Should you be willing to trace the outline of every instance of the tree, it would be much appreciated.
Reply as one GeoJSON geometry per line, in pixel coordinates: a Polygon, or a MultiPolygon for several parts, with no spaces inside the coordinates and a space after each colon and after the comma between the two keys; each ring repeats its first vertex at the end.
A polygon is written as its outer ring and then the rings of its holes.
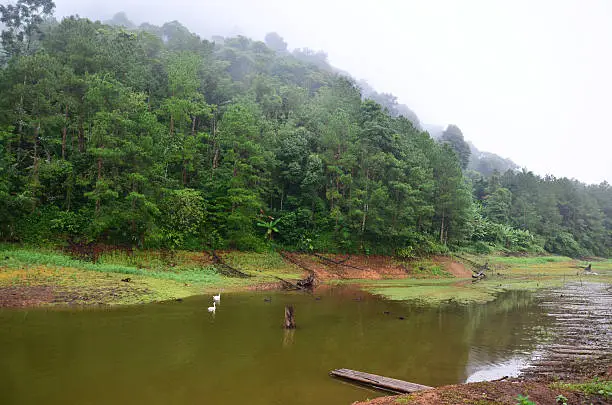
{"type": "Polygon", "coordinates": [[[39,39],[41,34],[40,27],[46,17],[51,16],[55,7],[55,3],[51,0],[18,0],[16,4],[0,5],[0,20],[5,26],[5,30],[2,31],[1,36],[2,47],[5,53],[10,57],[30,54],[32,50],[32,45],[39,39]]]}
{"type": "Polygon", "coordinates": [[[265,35],[265,42],[268,47],[276,52],[281,53],[287,53],[287,44],[280,35],[275,32],[271,32],[265,35]]]}
{"type": "Polygon", "coordinates": [[[490,195],[486,197],[485,214],[488,218],[495,222],[502,224],[506,224],[510,223],[510,216],[512,201],[512,192],[506,188],[501,187],[496,190],[490,195]]]}
{"type": "MultiPolygon", "coordinates": [[[[470,149],[457,126],[448,126],[438,142],[421,130],[417,118],[393,96],[356,82],[330,66],[325,53],[304,49],[288,54],[285,42],[276,34],[267,35],[267,44],[241,36],[211,43],[199,38],[178,22],[127,29],[75,17],[45,22],[43,39],[39,25],[52,2],[20,0],[16,6],[2,6],[3,16],[15,15],[4,34],[13,53],[0,74],[0,239],[33,243],[77,239],[150,248],[160,247],[196,249],[205,244],[216,248],[265,249],[259,228],[285,248],[331,251],[384,253],[409,257],[440,252],[460,246],[487,252],[497,248],[518,251],[547,251],[575,255],[610,255],[612,251],[612,193],[609,184],[588,186],[573,180],[518,171],[507,162],[479,153],[481,174],[465,169],[470,149]],[[275,235],[279,222],[271,218],[282,218],[282,233],[275,235]],[[261,219],[263,209],[270,220],[261,219]]],[[[120,14],[114,23],[130,25],[120,14]]]]}
{"type": "Polygon", "coordinates": [[[465,170],[469,164],[471,151],[469,145],[465,141],[461,130],[457,126],[450,124],[447,128],[442,134],[440,138],[440,142],[445,143],[450,145],[457,155],[461,164],[461,168],[465,170]]]}

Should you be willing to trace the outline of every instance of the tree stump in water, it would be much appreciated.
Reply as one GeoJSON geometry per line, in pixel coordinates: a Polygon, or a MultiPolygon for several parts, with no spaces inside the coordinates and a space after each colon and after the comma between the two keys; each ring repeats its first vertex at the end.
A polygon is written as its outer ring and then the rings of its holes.
{"type": "Polygon", "coordinates": [[[292,305],[287,305],[289,306],[285,306],[285,317],[284,328],[287,329],[295,329],[296,325],[295,324],[294,313],[294,309],[292,305]]]}

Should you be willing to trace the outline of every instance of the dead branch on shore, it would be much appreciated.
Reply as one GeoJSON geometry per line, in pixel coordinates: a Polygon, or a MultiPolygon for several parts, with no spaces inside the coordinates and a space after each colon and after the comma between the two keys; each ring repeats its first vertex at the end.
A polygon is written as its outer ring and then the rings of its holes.
{"type": "Polygon", "coordinates": [[[463,256],[456,254],[453,255],[467,262],[478,270],[489,270],[489,266],[487,261],[484,265],[483,265],[476,262],[463,256]]]}
{"type": "Polygon", "coordinates": [[[280,255],[286,260],[305,270],[310,274],[313,275],[315,274],[314,270],[311,269],[296,260],[290,256],[290,255],[283,251],[279,251],[280,255]]]}
{"type": "Polygon", "coordinates": [[[325,262],[332,263],[330,264],[342,266],[355,269],[358,270],[364,270],[363,268],[356,266],[345,263],[350,259],[350,255],[346,258],[340,261],[336,261],[334,260],[318,254],[316,253],[312,253],[312,255],[325,262]]]}
{"type": "Polygon", "coordinates": [[[212,259],[214,267],[222,274],[229,277],[248,278],[253,276],[243,272],[227,264],[221,257],[217,255],[214,249],[208,252],[212,259]]]}
{"type": "MultiPolygon", "coordinates": [[[[299,285],[300,281],[304,281],[303,280],[299,280],[297,284],[281,278],[277,276],[274,277],[283,283],[284,288],[292,290],[299,290],[312,294],[312,290],[311,292],[312,287],[309,288],[305,287],[299,285]]],[[[308,276],[311,277],[315,277],[313,276],[308,276]]]]}

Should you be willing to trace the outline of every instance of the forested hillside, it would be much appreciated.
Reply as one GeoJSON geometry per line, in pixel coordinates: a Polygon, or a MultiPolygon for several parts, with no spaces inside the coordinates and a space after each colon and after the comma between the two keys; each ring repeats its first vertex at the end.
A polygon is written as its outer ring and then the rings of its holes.
{"type": "Polygon", "coordinates": [[[462,248],[485,252],[496,249],[558,253],[579,256],[612,254],[612,189],[608,183],[588,186],[575,181],[512,171],[487,177],[468,171],[470,150],[461,133],[450,126],[438,142],[419,128],[417,118],[404,109],[394,111],[363,95],[355,81],[328,68],[324,55],[306,50],[287,52],[279,35],[268,35],[266,44],[243,37],[202,40],[177,22],[128,29],[74,17],[55,22],[49,18],[53,9],[51,1],[19,0],[16,6],[2,6],[4,64],[0,72],[0,231],[2,240],[35,243],[60,243],[67,240],[125,244],[146,248],[214,248],[263,249],[272,242],[291,249],[396,254],[405,257],[462,248]]]}

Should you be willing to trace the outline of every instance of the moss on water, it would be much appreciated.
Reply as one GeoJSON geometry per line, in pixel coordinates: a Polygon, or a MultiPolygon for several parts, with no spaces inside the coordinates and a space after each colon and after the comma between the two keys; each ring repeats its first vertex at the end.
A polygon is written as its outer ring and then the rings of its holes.
{"type": "Polygon", "coordinates": [[[410,286],[376,287],[369,287],[365,289],[374,294],[383,296],[388,299],[393,300],[419,300],[429,302],[455,301],[463,303],[470,302],[485,302],[493,299],[494,295],[491,294],[486,290],[475,288],[450,285],[408,285],[410,286]]]}
{"type": "Polygon", "coordinates": [[[561,286],[568,282],[583,282],[588,281],[595,282],[612,283],[612,260],[594,262],[593,266],[599,275],[584,275],[582,262],[574,261],[564,257],[533,257],[519,258],[489,257],[472,257],[472,261],[484,263],[488,261],[491,269],[486,279],[474,283],[471,279],[457,280],[440,279],[436,280],[410,279],[361,281],[357,283],[364,290],[391,300],[415,300],[433,304],[448,301],[464,303],[475,302],[484,302],[494,300],[499,292],[513,290],[534,290],[561,286]]]}

